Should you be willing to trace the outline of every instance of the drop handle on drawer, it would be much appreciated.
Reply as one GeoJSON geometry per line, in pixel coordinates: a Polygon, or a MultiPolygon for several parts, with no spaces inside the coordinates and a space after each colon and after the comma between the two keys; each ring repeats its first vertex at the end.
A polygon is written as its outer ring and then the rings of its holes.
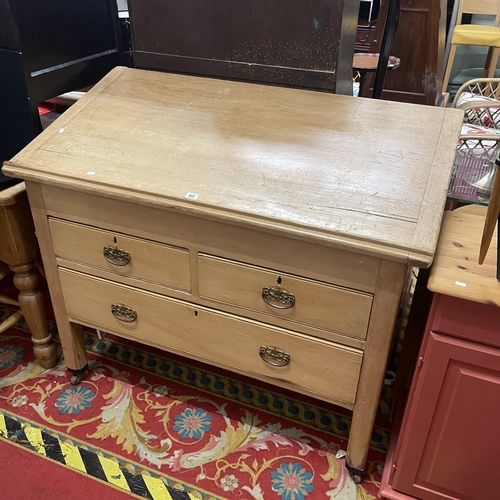
{"type": "Polygon", "coordinates": [[[106,260],[110,263],[116,266],[124,266],[130,263],[131,257],[130,253],[117,247],[105,246],[103,249],[103,255],[106,260]]]}
{"type": "Polygon", "coordinates": [[[112,304],[111,309],[112,314],[120,321],[130,323],[136,321],[137,317],[137,314],[135,310],[123,304],[112,304]]]}
{"type": "Polygon", "coordinates": [[[264,287],[262,290],[262,297],[265,302],[269,305],[275,308],[282,309],[287,309],[293,307],[295,303],[295,296],[291,293],[284,290],[279,287],[264,287]]]}
{"type": "Polygon", "coordinates": [[[291,358],[289,354],[275,347],[269,346],[261,346],[259,354],[262,359],[267,363],[273,366],[280,367],[284,367],[290,363],[291,358]]]}

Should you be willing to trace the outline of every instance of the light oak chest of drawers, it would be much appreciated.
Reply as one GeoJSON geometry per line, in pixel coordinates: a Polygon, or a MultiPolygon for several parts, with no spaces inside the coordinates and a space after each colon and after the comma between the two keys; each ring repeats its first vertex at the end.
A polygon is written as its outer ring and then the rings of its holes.
{"type": "Polygon", "coordinates": [[[272,87],[117,68],[3,168],[5,173],[25,178],[66,361],[76,384],[87,368],[81,325],[87,325],[244,374],[354,410],[346,464],[356,481],[362,473],[400,301],[411,266],[427,266],[432,262],[462,117],[461,112],[272,87]]]}

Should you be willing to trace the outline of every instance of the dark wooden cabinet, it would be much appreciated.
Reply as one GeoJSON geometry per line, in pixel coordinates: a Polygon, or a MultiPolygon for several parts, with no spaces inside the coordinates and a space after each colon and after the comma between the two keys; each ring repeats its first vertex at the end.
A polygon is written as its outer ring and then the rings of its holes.
{"type": "MultiPolygon", "coordinates": [[[[34,138],[42,129],[38,113],[38,103],[51,97],[94,84],[114,67],[123,61],[116,0],[36,0],[0,0],[0,162],[9,159],[34,138]]],[[[0,182],[7,180],[0,174],[0,182]]]]}
{"type": "Polygon", "coordinates": [[[369,52],[372,43],[374,39],[375,31],[375,24],[370,25],[358,25],[357,29],[355,45],[355,53],[365,53],[369,52]]]}
{"type": "Polygon", "coordinates": [[[211,0],[204,2],[196,0],[129,0],[135,63],[136,67],[203,75],[323,90],[352,95],[352,64],[360,0],[240,0],[211,0]]]}
{"type": "MultiPolygon", "coordinates": [[[[446,33],[447,0],[401,0],[401,11],[399,23],[391,54],[401,59],[401,64],[398,69],[387,73],[382,97],[389,100],[434,105],[441,89],[446,33]]],[[[389,2],[382,2],[380,11],[370,52],[380,52],[384,24],[383,20],[386,16],[389,2]]]]}

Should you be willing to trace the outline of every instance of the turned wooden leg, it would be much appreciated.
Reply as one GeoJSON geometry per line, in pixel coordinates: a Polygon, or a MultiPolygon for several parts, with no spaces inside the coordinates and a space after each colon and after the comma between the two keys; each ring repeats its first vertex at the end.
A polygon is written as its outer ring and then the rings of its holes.
{"type": "Polygon", "coordinates": [[[19,291],[18,301],[23,314],[30,330],[34,347],[34,352],[36,357],[44,368],[51,368],[55,366],[57,359],[57,348],[52,339],[45,310],[45,301],[43,293],[38,289],[39,279],[39,275],[34,269],[34,261],[28,263],[8,266],[14,273],[13,283],[19,291]]]}

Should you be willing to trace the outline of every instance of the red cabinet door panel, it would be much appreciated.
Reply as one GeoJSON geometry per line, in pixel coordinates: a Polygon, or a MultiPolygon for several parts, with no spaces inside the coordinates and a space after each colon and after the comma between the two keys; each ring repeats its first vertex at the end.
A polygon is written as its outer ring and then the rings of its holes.
{"type": "Polygon", "coordinates": [[[419,376],[414,382],[415,395],[405,417],[401,434],[402,439],[395,456],[396,467],[392,488],[425,500],[449,499],[472,500],[482,500],[500,498],[500,394],[500,350],[495,348],[431,332],[425,349],[423,366],[419,376]]]}

